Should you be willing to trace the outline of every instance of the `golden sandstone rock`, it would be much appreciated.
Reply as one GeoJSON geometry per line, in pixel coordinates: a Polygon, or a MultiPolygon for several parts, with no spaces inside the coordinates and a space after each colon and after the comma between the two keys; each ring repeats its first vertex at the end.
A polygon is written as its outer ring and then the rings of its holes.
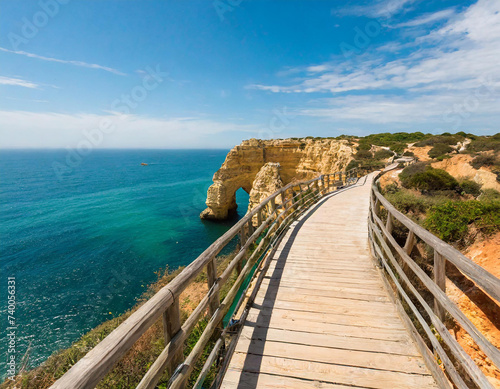
{"type": "Polygon", "coordinates": [[[300,139],[266,140],[250,139],[233,148],[228,154],[220,169],[214,174],[213,183],[208,190],[206,203],[208,208],[199,215],[203,219],[223,220],[233,216],[237,208],[236,201],[236,192],[240,187],[250,194],[259,172],[269,162],[279,164],[279,168],[274,165],[269,165],[257,181],[258,185],[252,193],[251,204],[255,204],[256,199],[260,199],[279,183],[269,182],[270,186],[263,185],[266,174],[271,174],[280,179],[283,186],[295,180],[301,180],[313,178],[319,175],[344,170],[353,157],[355,146],[349,144],[348,140],[321,139],[300,139]]]}

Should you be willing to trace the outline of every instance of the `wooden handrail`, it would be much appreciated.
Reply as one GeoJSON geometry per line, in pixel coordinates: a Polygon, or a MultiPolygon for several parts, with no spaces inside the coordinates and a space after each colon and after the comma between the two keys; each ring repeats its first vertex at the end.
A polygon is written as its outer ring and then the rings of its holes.
{"type": "Polygon", "coordinates": [[[395,286],[397,293],[393,296],[403,315],[408,315],[399,301],[400,297],[420,325],[433,349],[429,348],[410,320],[405,320],[411,333],[415,335],[417,343],[426,362],[441,387],[449,387],[448,377],[457,388],[469,388],[464,379],[472,382],[480,388],[493,388],[478,366],[449,332],[445,324],[445,312],[452,316],[472,338],[485,354],[496,366],[500,368],[500,352],[446,295],[446,261],[452,263],[459,271],[498,303],[500,299],[500,280],[449,245],[444,242],[397,210],[379,191],[376,183],[371,187],[369,221],[369,240],[373,255],[378,258],[388,282],[395,286]],[[434,278],[430,278],[411,257],[412,250],[418,238],[434,249],[434,278]],[[408,229],[406,242],[404,248],[399,245],[393,235],[393,225],[395,219],[408,229]],[[421,284],[433,295],[434,303],[432,309],[419,290],[421,284]],[[430,323],[425,320],[408,294],[413,294],[428,316],[430,323]],[[443,370],[438,366],[437,356],[442,361],[447,378],[442,377],[443,370]],[[381,207],[387,212],[386,222],[382,220],[381,207]],[[410,270],[421,283],[411,282],[415,277],[409,275],[410,270]]]}
{"type": "Polygon", "coordinates": [[[272,238],[302,212],[324,195],[331,192],[333,182],[329,176],[339,176],[342,186],[352,185],[357,179],[356,168],[345,172],[338,172],[320,176],[310,180],[290,183],[269,196],[249,212],[211,245],[170,282],[140,307],[128,318],[82,358],[51,386],[51,389],[69,388],[74,389],[95,387],[100,381],[147,330],[163,315],[165,339],[165,348],[140,383],[138,388],[154,388],[167,367],[172,371],[182,362],[182,350],[184,342],[205,312],[209,308],[212,316],[202,336],[187,360],[187,371],[176,371],[176,376],[172,383],[173,387],[182,387],[199,355],[202,345],[212,334],[233,302],[237,289],[251,268],[250,264],[258,259],[257,253],[269,251],[272,238]],[[185,322],[181,325],[179,317],[179,296],[198,275],[207,267],[209,289],[207,294],[185,322]],[[238,234],[241,241],[239,251],[226,268],[221,276],[217,277],[215,269],[215,258],[238,234]],[[223,302],[219,302],[218,293],[235,268],[240,270],[238,278],[223,302]],[[244,267],[241,266],[252,243],[264,234],[258,247],[247,261],[244,267]],[[287,199],[287,191],[299,187],[299,192],[287,199]],[[276,196],[281,196],[286,200],[276,206],[276,196]],[[257,227],[253,222],[253,217],[257,215],[257,227]],[[268,212],[269,205],[273,210],[268,212]]]}

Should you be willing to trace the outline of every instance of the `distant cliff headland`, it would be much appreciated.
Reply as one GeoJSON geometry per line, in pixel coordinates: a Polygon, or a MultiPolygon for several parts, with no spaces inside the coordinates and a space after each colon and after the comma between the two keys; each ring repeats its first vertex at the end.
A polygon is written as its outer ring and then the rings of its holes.
{"type": "Polygon", "coordinates": [[[355,152],[355,145],[347,140],[311,138],[304,139],[264,140],[253,139],[244,141],[229,152],[221,168],[214,174],[213,183],[208,190],[206,203],[208,208],[199,215],[204,219],[224,220],[230,217],[236,212],[236,191],[242,187],[250,196],[250,201],[261,197],[259,193],[271,193],[294,180],[298,180],[316,177],[321,174],[344,170],[352,159],[355,152]],[[273,169],[268,163],[275,164],[273,169]],[[259,176],[258,183],[253,181],[259,176]]]}

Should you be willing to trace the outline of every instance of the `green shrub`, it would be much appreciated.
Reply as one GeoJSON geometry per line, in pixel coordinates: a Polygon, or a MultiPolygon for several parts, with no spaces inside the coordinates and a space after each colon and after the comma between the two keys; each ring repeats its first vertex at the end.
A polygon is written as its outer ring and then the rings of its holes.
{"type": "Polygon", "coordinates": [[[374,157],[375,159],[380,160],[390,158],[395,154],[389,150],[383,149],[376,152],[375,151],[374,157]]]}
{"type": "Polygon", "coordinates": [[[470,163],[473,168],[478,169],[483,166],[492,166],[496,164],[497,163],[497,159],[494,155],[490,155],[482,154],[484,155],[479,155],[473,159],[470,163]]]}
{"type": "Polygon", "coordinates": [[[473,200],[467,201],[449,201],[443,204],[434,206],[427,212],[427,217],[424,222],[424,226],[443,240],[447,242],[460,241],[466,236],[470,225],[474,224],[474,226],[487,235],[500,230],[500,201],[496,201],[486,202],[473,200]]]}
{"type": "Polygon", "coordinates": [[[481,185],[473,180],[465,179],[459,182],[461,192],[463,193],[472,195],[476,197],[480,195],[481,193],[481,185]]]}
{"type": "Polygon", "coordinates": [[[459,186],[457,180],[444,170],[431,168],[433,167],[424,163],[418,163],[407,166],[402,172],[399,177],[402,183],[403,187],[417,189],[421,191],[437,191],[456,190],[459,186]]]}
{"type": "Polygon", "coordinates": [[[362,149],[358,151],[355,156],[356,159],[368,159],[372,158],[372,153],[368,150],[366,150],[362,149]]]}
{"type": "Polygon", "coordinates": [[[480,198],[481,201],[495,201],[500,200],[500,192],[497,191],[497,190],[489,188],[490,189],[485,189],[483,190],[481,195],[480,198]]]}
{"type": "Polygon", "coordinates": [[[361,141],[360,141],[357,149],[359,150],[357,151],[369,151],[371,148],[371,144],[369,142],[361,141]]]}
{"type": "Polygon", "coordinates": [[[500,151],[500,134],[496,134],[492,136],[486,136],[476,137],[467,147],[467,152],[477,152],[493,150],[494,151],[500,151]]]}
{"type": "Polygon", "coordinates": [[[465,140],[463,136],[459,134],[452,135],[448,133],[443,133],[443,134],[430,137],[419,142],[414,145],[418,147],[433,146],[439,144],[450,145],[454,145],[461,141],[465,140]]]}
{"type": "Polygon", "coordinates": [[[416,155],[412,152],[410,151],[406,151],[401,155],[404,156],[413,157],[416,155]]]}
{"type": "Polygon", "coordinates": [[[355,160],[351,160],[348,165],[347,164],[346,170],[350,170],[354,168],[357,168],[359,166],[359,162],[355,160]]]}
{"type": "Polygon", "coordinates": [[[434,158],[438,158],[443,156],[453,151],[452,147],[446,144],[441,143],[437,143],[428,153],[429,157],[434,158]]]}
{"type": "MultiPolygon", "coordinates": [[[[425,198],[417,195],[411,192],[402,190],[404,191],[398,191],[392,192],[388,191],[386,194],[386,198],[393,204],[396,209],[405,214],[411,214],[409,213],[418,214],[425,213],[429,206],[425,198]]],[[[394,188],[385,188],[391,190],[394,188]]]]}

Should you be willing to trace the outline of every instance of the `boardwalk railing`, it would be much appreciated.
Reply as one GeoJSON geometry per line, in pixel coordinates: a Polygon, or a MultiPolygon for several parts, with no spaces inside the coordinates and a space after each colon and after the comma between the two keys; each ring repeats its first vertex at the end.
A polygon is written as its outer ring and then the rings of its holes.
{"type": "Polygon", "coordinates": [[[446,320],[452,318],[467,332],[477,345],[496,367],[500,367],[500,352],[451,300],[446,294],[446,263],[449,262],[486,294],[493,304],[500,303],[500,280],[449,245],[442,241],[398,211],[379,191],[376,184],[372,187],[370,199],[369,228],[370,243],[373,255],[380,261],[388,288],[395,292],[392,296],[403,319],[413,335],[429,368],[442,388],[468,388],[472,387],[493,388],[479,367],[450,333],[445,324],[446,320]],[[433,255],[432,277],[411,257],[415,255],[414,247],[419,242],[426,245],[433,255]],[[405,245],[400,245],[393,234],[396,222],[406,235],[405,245]]]}
{"type": "MultiPolygon", "coordinates": [[[[56,382],[52,385],[52,389],[94,388],[134,344],[156,321],[162,318],[166,346],[142,379],[137,388],[154,388],[167,370],[173,373],[169,383],[169,388],[180,388],[184,387],[195,366],[210,340],[227,332],[228,327],[222,329],[223,319],[241,292],[241,286],[251,273],[254,266],[267,252],[268,258],[283,232],[298,216],[323,196],[341,187],[353,184],[358,180],[355,169],[345,172],[324,175],[308,181],[290,183],[267,198],[247,214],[189,265],[167,285],[141,306],[126,320],[80,360],[56,382]],[[179,300],[180,295],[205,268],[207,273],[208,292],[187,319],[181,324],[179,300]],[[217,274],[216,260],[218,254],[236,238],[239,238],[239,248],[237,253],[220,275],[217,274]],[[206,317],[207,310],[210,318],[201,336],[185,360],[183,356],[185,341],[202,318],[206,317]],[[224,299],[220,301],[219,293],[235,269],[239,274],[224,299]]],[[[194,387],[200,387],[223,341],[220,337],[199,376],[194,387]]],[[[237,306],[244,300],[240,297],[237,306]]]]}

